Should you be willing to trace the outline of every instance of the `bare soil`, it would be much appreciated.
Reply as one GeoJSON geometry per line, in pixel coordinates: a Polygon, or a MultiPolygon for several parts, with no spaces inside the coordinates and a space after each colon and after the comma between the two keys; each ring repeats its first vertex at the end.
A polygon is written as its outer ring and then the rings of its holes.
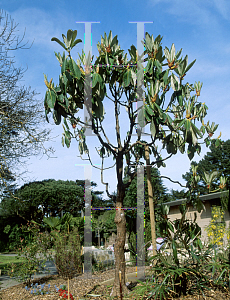
{"type": "MultiPolygon", "coordinates": [[[[113,299],[109,297],[112,289],[112,286],[101,285],[102,282],[114,277],[114,269],[106,271],[97,273],[92,275],[92,279],[87,279],[81,275],[75,278],[70,280],[70,292],[74,297],[75,300],[86,299],[113,299]]],[[[0,299],[5,300],[54,300],[61,299],[56,291],[55,286],[59,287],[63,284],[67,286],[67,281],[55,275],[40,278],[39,280],[32,282],[35,284],[37,281],[39,285],[40,284],[45,283],[44,291],[48,290],[48,285],[50,283],[49,294],[45,295],[33,295],[25,289],[25,284],[20,284],[16,286],[9,288],[0,291],[0,299]]],[[[184,296],[177,298],[179,300],[183,299],[190,300],[199,300],[203,299],[208,300],[221,300],[230,299],[230,291],[213,287],[210,291],[204,292],[205,298],[200,294],[196,294],[184,296]]],[[[148,299],[144,296],[131,295],[133,296],[129,296],[123,297],[123,300],[128,299],[148,299]]],[[[130,273],[135,272],[136,267],[127,267],[125,272],[130,273]]],[[[140,284],[138,283],[130,283],[128,287],[131,292],[135,286],[140,284]]]]}

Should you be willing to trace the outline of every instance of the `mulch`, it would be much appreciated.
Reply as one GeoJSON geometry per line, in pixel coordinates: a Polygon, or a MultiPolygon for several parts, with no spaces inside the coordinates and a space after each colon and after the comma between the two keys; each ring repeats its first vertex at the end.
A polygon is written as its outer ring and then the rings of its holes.
{"type": "MultiPolygon", "coordinates": [[[[88,279],[81,275],[77,277],[70,280],[70,293],[74,296],[74,300],[87,299],[104,300],[113,299],[109,297],[112,289],[112,286],[99,285],[104,281],[110,279],[114,277],[114,269],[102,272],[98,272],[92,275],[92,279],[88,279]]],[[[48,285],[50,283],[49,294],[43,295],[34,295],[25,289],[25,284],[20,284],[16,286],[9,288],[0,291],[0,299],[5,300],[54,300],[61,299],[56,291],[55,286],[60,287],[60,285],[67,285],[67,280],[62,279],[57,275],[50,276],[46,276],[34,281],[33,284],[37,283],[41,284],[45,283],[44,291],[48,291],[48,285]]],[[[208,300],[225,300],[230,299],[230,291],[213,287],[210,291],[204,291],[205,299],[202,294],[196,293],[192,295],[188,295],[177,298],[179,300],[183,299],[190,300],[199,300],[203,299],[208,300]]],[[[123,297],[123,300],[128,299],[137,299],[144,300],[148,297],[142,296],[133,295],[129,297],[123,297]]],[[[134,287],[140,285],[140,283],[130,283],[128,287],[131,292],[134,287]]],[[[125,272],[130,273],[135,272],[136,267],[127,267],[125,272]]]]}

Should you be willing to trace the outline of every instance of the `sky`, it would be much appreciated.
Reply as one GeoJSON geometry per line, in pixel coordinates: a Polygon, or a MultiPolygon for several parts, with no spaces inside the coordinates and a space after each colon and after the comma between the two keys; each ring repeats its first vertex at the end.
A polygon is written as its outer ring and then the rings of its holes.
{"type": "MultiPolygon", "coordinates": [[[[200,101],[205,102],[209,109],[205,120],[215,121],[219,126],[214,138],[218,136],[221,130],[223,140],[229,139],[230,133],[229,113],[230,109],[229,93],[230,81],[229,75],[230,55],[230,2],[226,0],[165,0],[129,1],[125,0],[116,2],[109,0],[96,1],[88,0],[83,1],[47,0],[2,0],[0,8],[10,15],[18,25],[18,33],[21,37],[25,29],[25,40],[34,45],[28,50],[20,50],[14,53],[17,65],[27,69],[23,79],[23,84],[30,86],[39,93],[37,100],[43,102],[46,89],[44,82],[44,73],[57,84],[60,72],[60,66],[53,52],[62,52],[62,48],[56,43],[51,41],[52,36],[61,39],[61,33],[66,34],[68,29],[78,30],[78,37],[84,41],[84,25],[75,22],[101,22],[92,25],[92,50],[94,56],[98,54],[96,45],[104,33],[112,30],[113,36],[118,35],[119,45],[126,51],[132,44],[137,46],[137,24],[128,22],[153,22],[145,24],[145,31],[155,37],[159,35],[163,36],[162,46],[170,48],[173,42],[177,51],[183,48],[182,55],[188,55],[189,63],[196,59],[196,63],[186,76],[189,83],[203,82],[200,101]]],[[[76,141],[72,141],[69,149],[61,146],[62,125],[56,126],[52,121],[52,117],[50,114],[50,122],[46,127],[52,129],[53,141],[45,144],[46,148],[52,146],[55,150],[53,157],[48,159],[44,156],[32,157],[27,160],[27,173],[25,179],[17,181],[19,186],[31,181],[49,179],[73,180],[85,178],[85,172],[91,172],[91,180],[97,183],[97,190],[105,191],[105,186],[101,184],[100,171],[96,169],[85,169],[86,162],[80,159],[76,141]]],[[[166,161],[166,167],[158,169],[162,175],[167,176],[184,184],[182,175],[189,170],[190,162],[186,154],[179,153],[166,161]]],[[[104,181],[109,183],[109,189],[111,193],[116,190],[116,172],[114,168],[104,171],[104,181]]],[[[94,164],[101,164],[95,149],[98,145],[96,137],[88,137],[87,140],[94,164]]],[[[109,101],[104,101],[108,119],[105,118],[106,129],[111,137],[114,133],[114,125],[108,117],[111,112],[109,101]]],[[[75,60],[84,47],[84,43],[79,43],[71,54],[75,60]]],[[[169,189],[182,189],[179,185],[163,180],[165,186],[169,189]]],[[[203,146],[201,156],[195,155],[193,160],[199,161],[208,150],[203,146]]],[[[126,132],[127,124],[123,123],[121,127],[126,132]]],[[[109,166],[114,163],[111,159],[105,166],[109,166]]]]}

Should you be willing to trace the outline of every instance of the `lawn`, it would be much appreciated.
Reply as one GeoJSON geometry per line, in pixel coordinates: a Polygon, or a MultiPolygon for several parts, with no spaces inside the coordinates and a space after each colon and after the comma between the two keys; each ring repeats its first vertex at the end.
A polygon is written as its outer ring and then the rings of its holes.
{"type": "Polygon", "coordinates": [[[11,264],[14,263],[16,265],[24,261],[25,261],[25,259],[21,257],[16,256],[0,255],[0,266],[1,274],[6,274],[6,270],[10,268],[11,264]]]}

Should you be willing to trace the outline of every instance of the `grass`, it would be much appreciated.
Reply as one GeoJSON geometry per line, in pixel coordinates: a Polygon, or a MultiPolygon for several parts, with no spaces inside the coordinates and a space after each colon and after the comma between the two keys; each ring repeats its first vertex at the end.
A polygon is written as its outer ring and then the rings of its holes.
{"type": "Polygon", "coordinates": [[[0,255],[0,266],[1,272],[2,274],[6,274],[6,270],[11,267],[10,266],[13,262],[16,265],[24,261],[25,261],[25,259],[20,257],[14,256],[12,256],[0,255]]]}

